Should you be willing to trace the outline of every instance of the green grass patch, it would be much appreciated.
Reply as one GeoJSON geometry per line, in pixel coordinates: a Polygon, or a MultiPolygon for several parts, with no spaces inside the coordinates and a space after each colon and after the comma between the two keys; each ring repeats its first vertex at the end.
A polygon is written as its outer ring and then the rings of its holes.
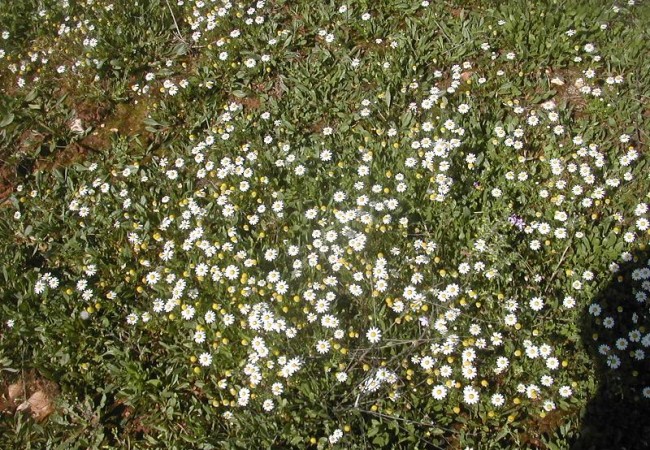
{"type": "Polygon", "coordinates": [[[650,309],[648,134],[648,2],[444,2],[410,1],[336,3],[280,0],[243,3],[209,0],[159,1],[51,0],[2,3],[0,10],[0,448],[110,448],[231,449],[269,448],[540,449],[648,448],[650,309]]]}

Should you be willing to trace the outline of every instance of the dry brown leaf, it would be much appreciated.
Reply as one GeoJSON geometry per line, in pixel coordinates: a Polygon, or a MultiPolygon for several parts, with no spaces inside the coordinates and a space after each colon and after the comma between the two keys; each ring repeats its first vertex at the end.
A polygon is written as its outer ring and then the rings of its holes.
{"type": "Polygon", "coordinates": [[[54,411],[54,406],[51,400],[48,395],[44,392],[39,390],[33,393],[30,397],[26,403],[28,403],[30,407],[32,417],[38,421],[42,421],[54,411]]]}
{"type": "Polygon", "coordinates": [[[30,401],[26,401],[18,405],[17,410],[18,412],[27,411],[30,409],[31,405],[29,402],[30,401]]]}
{"type": "Polygon", "coordinates": [[[7,397],[10,402],[15,404],[19,400],[24,397],[24,387],[22,382],[20,383],[15,383],[8,386],[7,391],[7,397]]]}

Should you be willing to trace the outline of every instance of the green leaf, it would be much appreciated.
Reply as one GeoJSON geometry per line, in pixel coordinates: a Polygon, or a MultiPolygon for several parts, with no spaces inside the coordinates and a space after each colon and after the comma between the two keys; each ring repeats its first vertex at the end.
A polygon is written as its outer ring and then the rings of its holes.
{"type": "Polygon", "coordinates": [[[0,122],[0,128],[3,128],[7,126],[13,122],[14,118],[15,117],[13,113],[8,113],[0,122]]]}
{"type": "Polygon", "coordinates": [[[37,96],[37,92],[35,88],[28,93],[24,99],[25,102],[32,102],[37,96]]]}
{"type": "Polygon", "coordinates": [[[368,431],[367,436],[367,437],[371,438],[377,435],[379,431],[379,427],[377,426],[380,424],[377,424],[374,426],[368,431]]]}
{"type": "Polygon", "coordinates": [[[413,114],[409,111],[406,112],[406,113],[402,115],[401,121],[401,125],[403,129],[411,128],[410,127],[411,123],[413,119],[413,114]]]}
{"type": "Polygon", "coordinates": [[[182,42],[178,44],[173,48],[172,53],[177,56],[181,56],[186,55],[188,50],[188,46],[186,43],[182,42]]]}
{"type": "Polygon", "coordinates": [[[388,438],[386,434],[382,434],[375,437],[372,442],[376,445],[381,447],[385,446],[388,442],[388,438]]]}

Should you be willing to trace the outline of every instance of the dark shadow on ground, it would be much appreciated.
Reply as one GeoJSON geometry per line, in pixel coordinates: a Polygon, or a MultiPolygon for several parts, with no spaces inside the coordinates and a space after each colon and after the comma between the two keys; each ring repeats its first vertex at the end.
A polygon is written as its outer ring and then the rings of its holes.
{"type": "Polygon", "coordinates": [[[650,449],[650,398],[644,397],[643,389],[650,386],[650,251],[634,253],[632,261],[621,263],[619,271],[613,275],[605,289],[597,295],[593,304],[599,305],[602,310],[598,316],[587,305],[582,316],[582,340],[594,363],[599,383],[598,390],[587,406],[582,421],[580,436],[571,448],[575,450],[637,450],[650,449]],[[614,370],[608,366],[608,359],[613,355],[620,357],[620,367],[614,370]],[[625,339],[627,347],[623,350],[617,348],[616,343],[621,337],[625,339]],[[609,321],[608,316],[615,322],[611,328],[604,327],[609,321]],[[632,355],[637,349],[643,351],[643,359],[640,354],[632,355]],[[612,348],[608,353],[603,347],[604,343],[612,348]],[[629,334],[638,329],[637,335],[629,334]]]}

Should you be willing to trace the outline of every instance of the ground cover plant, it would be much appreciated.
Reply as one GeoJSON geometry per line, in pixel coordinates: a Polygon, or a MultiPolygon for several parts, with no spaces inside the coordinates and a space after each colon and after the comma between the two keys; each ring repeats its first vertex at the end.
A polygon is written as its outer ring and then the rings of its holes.
{"type": "Polygon", "coordinates": [[[185,0],[113,1],[26,0],[0,3],[0,281],[0,448],[166,448],[175,449],[326,448],[485,449],[650,448],[649,405],[650,287],[648,133],[650,6],[645,2],[412,1],[354,2],[185,0]]]}

